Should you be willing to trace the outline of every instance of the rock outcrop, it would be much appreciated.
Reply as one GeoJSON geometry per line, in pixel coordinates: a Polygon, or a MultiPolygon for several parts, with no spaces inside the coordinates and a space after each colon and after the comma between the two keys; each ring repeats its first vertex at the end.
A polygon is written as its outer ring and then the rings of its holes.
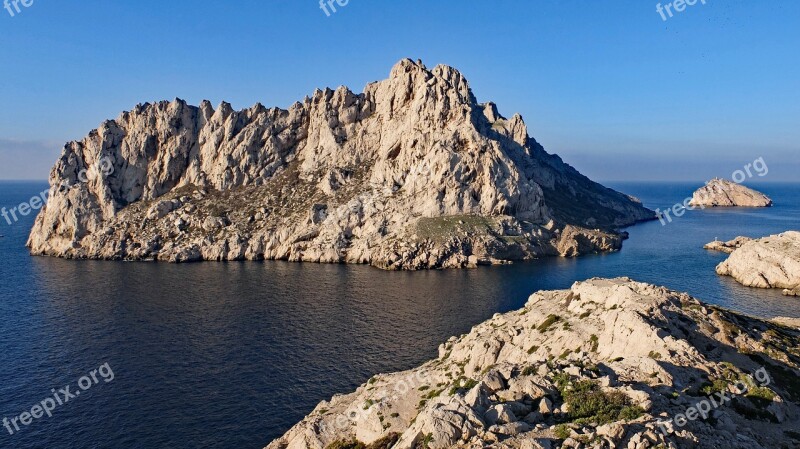
{"type": "Polygon", "coordinates": [[[771,319],[771,321],[778,324],[786,327],[795,328],[800,330],[800,318],[784,317],[776,317],[771,319]]]}
{"type": "Polygon", "coordinates": [[[389,79],[369,84],[361,95],[344,88],[320,90],[285,110],[257,105],[237,112],[224,102],[216,110],[205,100],[196,108],[180,100],[141,105],[111,121],[107,121],[81,141],[68,143],[51,173],[50,201],[37,218],[28,242],[32,254],[64,257],[184,262],[202,260],[282,259],[297,261],[366,263],[389,269],[463,267],[556,255],[618,250],[621,243],[617,229],[655,216],[636,200],[590,181],[532,139],[520,115],[504,118],[493,103],[478,104],[464,77],[451,67],[439,66],[429,71],[421,62],[403,60],[392,69],[389,79]],[[76,174],[102,160],[111,160],[113,174],[80,182],[76,174]]]}
{"type": "Polygon", "coordinates": [[[772,200],[764,194],[734,182],[719,178],[714,178],[699,189],[695,191],[690,201],[690,205],[696,207],[768,207],[772,206],[772,200]]]}
{"type": "Polygon", "coordinates": [[[576,283],[570,290],[537,292],[522,309],[493,317],[460,337],[452,337],[439,348],[439,357],[407,372],[376,375],[354,392],[322,402],[307,417],[270,445],[267,449],[386,448],[632,448],[775,448],[800,437],[789,430],[800,426],[800,384],[797,379],[800,344],[799,330],[703,304],[689,295],[619,277],[611,280],[597,279],[576,283]]]}
{"type": "Polygon", "coordinates": [[[734,239],[726,242],[716,240],[705,245],[704,244],[704,249],[718,251],[730,254],[736,249],[737,249],[746,243],[753,240],[752,238],[741,236],[739,236],[734,239]]]}
{"type": "Polygon", "coordinates": [[[788,231],[784,233],[750,241],[735,249],[728,258],[716,267],[717,274],[732,277],[743,285],[751,287],[784,289],[784,295],[796,295],[800,288],[800,232],[794,231],[788,231]]]}

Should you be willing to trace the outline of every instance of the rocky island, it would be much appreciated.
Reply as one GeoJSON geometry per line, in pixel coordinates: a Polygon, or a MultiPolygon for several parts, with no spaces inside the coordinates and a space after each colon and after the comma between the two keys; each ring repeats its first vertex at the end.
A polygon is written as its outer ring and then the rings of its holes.
{"type": "Polygon", "coordinates": [[[388,79],[369,84],[360,95],[345,88],[320,90],[285,110],[257,105],[237,112],[226,102],[215,109],[207,100],[194,107],[180,100],[139,105],[104,123],[82,140],[68,143],[51,173],[49,202],[37,217],[27,244],[32,254],[74,258],[171,261],[284,259],[294,261],[361,263],[387,269],[466,267],[551,256],[568,256],[619,249],[623,238],[618,229],[656,216],[633,198],[590,181],[530,137],[521,116],[502,117],[493,103],[478,103],[462,73],[443,64],[432,69],[407,59],[394,66],[388,79]],[[102,161],[110,161],[112,174],[83,181],[77,175],[102,161]]]}
{"type": "Polygon", "coordinates": [[[749,241],[732,251],[730,256],[716,267],[717,274],[732,277],[741,284],[751,287],[784,289],[783,293],[787,295],[800,296],[800,232],[794,231],[788,231],[784,233],[749,241]]]}
{"type": "Polygon", "coordinates": [[[574,284],[570,290],[536,292],[522,309],[493,317],[460,337],[453,337],[440,346],[437,358],[406,372],[376,375],[352,393],[327,400],[266,449],[494,448],[739,448],[746,449],[796,447],[800,442],[800,380],[800,330],[704,304],[688,295],[625,278],[594,279],[574,284]]]}
{"type": "Polygon", "coordinates": [[[694,192],[689,204],[695,207],[768,207],[772,206],[772,200],[762,193],[734,182],[719,178],[714,178],[701,188],[694,192]]]}

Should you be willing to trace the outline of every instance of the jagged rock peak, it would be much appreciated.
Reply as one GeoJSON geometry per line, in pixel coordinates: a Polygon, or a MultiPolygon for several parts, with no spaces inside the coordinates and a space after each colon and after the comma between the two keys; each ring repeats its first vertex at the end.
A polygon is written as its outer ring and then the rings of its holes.
{"type": "Polygon", "coordinates": [[[141,104],[80,140],[66,145],[50,176],[53,187],[67,180],[71,188],[54,191],[49,203],[38,216],[28,243],[33,253],[67,257],[174,261],[256,259],[277,259],[363,263],[391,269],[462,267],[555,255],[574,256],[588,252],[618,250],[622,240],[615,229],[655,215],[626,196],[588,180],[531,139],[519,114],[506,120],[492,103],[478,104],[463,74],[442,64],[429,71],[422,63],[405,59],[394,66],[388,79],[367,85],[361,95],[344,88],[318,90],[286,110],[259,105],[238,111],[224,101],[215,110],[207,100],[194,107],[181,100],[141,104]],[[74,182],[79,172],[105,161],[112,172],[83,183],[74,182]]]}

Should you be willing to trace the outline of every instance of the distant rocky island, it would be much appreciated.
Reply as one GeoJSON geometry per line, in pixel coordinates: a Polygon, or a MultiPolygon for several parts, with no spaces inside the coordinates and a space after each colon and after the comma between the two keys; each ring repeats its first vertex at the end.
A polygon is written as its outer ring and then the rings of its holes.
{"type": "Polygon", "coordinates": [[[696,207],[768,207],[772,206],[772,200],[762,193],[734,182],[719,178],[714,178],[701,188],[695,191],[690,201],[690,205],[696,207]]]}
{"type": "Polygon", "coordinates": [[[742,237],[737,238],[738,243],[731,246],[731,255],[724,261],[717,266],[716,271],[719,275],[731,276],[740,283],[750,287],[783,289],[784,295],[800,296],[800,232],[794,231],[788,231],[784,233],[753,240],[746,240],[742,237]]]}
{"type": "Polygon", "coordinates": [[[207,260],[281,260],[365,264],[387,269],[468,267],[549,256],[569,256],[620,249],[623,237],[618,229],[656,216],[633,198],[590,181],[530,137],[521,116],[502,117],[493,103],[478,103],[462,73],[443,64],[430,70],[421,63],[405,59],[392,68],[389,79],[369,84],[360,95],[345,88],[320,90],[285,110],[260,105],[235,112],[227,102],[214,109],[206,100],[196,107],[179,100],[140,105],[104,123],[82,140],[68,143],[51,173],[49,202],[37,217],[27,244],[32,254],[74,258],[184,262],[207,260]],[[103,160],[112,161],[112,174],[83,181],[76,175],[103,160]]]}
{"type": "Polygon", "coordinates": [[[704,304],[684,293],[623,278],[591,280],[574,284],[570,290],[536,292],[523,309],[498,315],[439,346],[439,357],[407,372],[375,375],[354,392],[323,401],[304,419],[266,449],[338,449],[495,448],[524,449],[580,448],[724,448],[761,449],[796,446],[800,439],[800,380],[800,330],[704,304]]]}

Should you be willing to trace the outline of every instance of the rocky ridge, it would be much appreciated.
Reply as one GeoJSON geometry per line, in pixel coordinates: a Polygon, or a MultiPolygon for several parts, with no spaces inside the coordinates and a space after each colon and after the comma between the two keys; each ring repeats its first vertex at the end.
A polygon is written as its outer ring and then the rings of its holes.
{"type": "Polygon", "coordinates": [[[800,425],[800,383],[797,379],[800,360],[800,330],[703,304],[686,294],[622,278],[579,281],[568,290],[535,292],[523,309],[495,316],[461,337],[453,337],[439,347],[439,357],[407,372],[376,375],[354,392],[327,400],[266,449],[425,448],[721,448],[753,448],[800,447],[800,434],[790,431],[800,425]],[[729,397],[699,417],[685,422],[680,419],[710,397],[729,397]]]}
{"type": "Polygon", "coordinates": [[[428,67],[405,59],[392,68],[389,79],[369,84],[360,95],[345,88],[320,90],[285,110],[260,105],[236,112],[227,102],[214,109],[206,100],[196,107],[179,100],[141,105],[101,125],[82,140],[68,143],[50,175],[50,201],[37,217],[28,242],[32,254],[76,258],[171,261],[280,259],[298,261],[364,263],[387,269],[465,267],[557,255],[568,256],[619,249],[623,238],[617,229],[655,216],[636,200],[590,181],[530,137],[521,116],[502,117],[493,103],[478,103],[463,75],[449,66],[428,67]],[[81,182],[77,173],[109,160],[113,173],[81,182]]]}
{"type": "Polygon", "coordinates": [[[784,233],[750,241],[735,249],[728,258],[716,267],[717,274],[732,277],[740,283],[750,287],[784,289],[784,295],[800,296],[800,232],[794,231],[788,231],[784,233]]]}
{"type": "Polygon", "coordinates": [[[705,245],[704,244],[704,249],[718,251],[730,254],[736,249],[737,249],[747,242],[752,241],[752,238],[741,236],[739,236],[734,239],[727,241],[727,242],[716,240],[705,245]]]}
{"type": "Polygon", "coordinates": [[[767,207],[772,206],[772,200],[762,193],[734,182],[719,178],[715,178],[706,183],[707,184],[694,192],[689,204],[695,207],[767,207]]]}

